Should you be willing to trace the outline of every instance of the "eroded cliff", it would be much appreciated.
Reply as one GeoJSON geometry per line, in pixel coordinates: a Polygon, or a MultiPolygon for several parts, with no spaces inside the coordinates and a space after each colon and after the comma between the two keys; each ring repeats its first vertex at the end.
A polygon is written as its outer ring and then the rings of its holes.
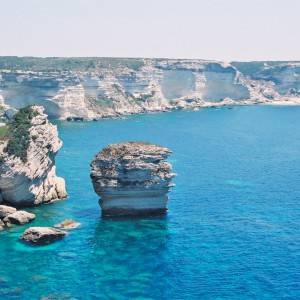
{"type": "Polygon", "coordinates": [[[100,202],[103,214],[112,216],[131,215],[157,214],[166,212],[167,207],[168,198],[167,194],[172,186],[171,181],[177,174],[171,173],[172,165],[164,160],[172,153],[169,149],[159,146],[144,142],[127,142],[125,143],[111,144],[98,153],[91,164],[92,168],[91,176],[95,192],[101,197],[100,202]]]}
{"type": "Polygon", "coordinates": [[[57,128],[49,122],[43,108],[39,106],[28,106],[20,109],[11,122],[6,126],[5,131],[1,136],[0,145],[0,202],[4,202],[9,203],[15,206],[27,206],[39,204],[43,202],[49,202],[53,200],[67,198],[64,179],[56,176],[55,157],[62,144],[58,137],[57,128]]]}
{"type": "MultiPolygon", "coordinates": [[[[122,59],[114,59],[103,65],[103,58],[93,58],[89,63],[93,67],[78,68],[67,67],[67,71],[45,71],[34,71],[35,67],[19,70],[17,67],[0,71],[0,101],[3,97],[4,103],[12,108],[19,108],[32,103],[44,106],[46,112],[50,117],[67,120],[89,120],[131,114],[152,112],[186,108],[218,106],[230,104],[300,104],[300,62],[257,63],[228,63],[212,61],[198,60],[163,59],[140,59],[131,64],[126,61],[122,63],[122,59]]],[[[62,66],[69,66],[69,61],[75,65],[81,61],[75,59],[61,59],[62,66]]],[[[52,64],[56,66],[58,62],[54,60],[52,64]]],[[[13,109],[8,115],[13,115],[13,109]]]]}

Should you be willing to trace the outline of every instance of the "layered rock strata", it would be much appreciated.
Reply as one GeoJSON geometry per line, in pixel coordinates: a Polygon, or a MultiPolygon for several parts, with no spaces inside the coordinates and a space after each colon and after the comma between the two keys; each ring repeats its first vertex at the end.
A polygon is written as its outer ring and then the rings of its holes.
{"type": "MultiPolygon", "coordinates": [[[[210,107],[230,105],[268,104],[272,105],[281,104],[300,105],[300,62],[269,62],[229,63],[217,61],[170,59],[141,59],[139,68],[132,68],[124,66],[90,69],[82,68],[61,72],[45,71],[41,72],[33,71],[34,67],[29,65],[28,69],[18,70],[18,64],[11,70],[0,70],[0,117],[5,113],[7,117],[11,117],[16,109],[32,103],[44,106],[48,115],[53,118],[67,120],[92,120],[123,115],[200,107],[210,107]]],[[[94,58],[96,65],[100,66],[104,60],[100,58],[94,58]]],[[[74,57],[74,66],[77,61],[74,57]]]]}
{"type": "Polygon", "coordinates": [[[171,179],[177,175],[171,172],[172,168],[171,164],[164,160],[173,152],[167,148],[144,142],[127,142],[109,145],[95,156],[91,164],[92,169],[91,176],[95,192],[101,197],[99,202],[104,215],[114,216],[131,215],[159,214],[166,212],[167,208],[168,198],[167,194],[172,186],[171,179]]]}
{"type": "Polygon", "coordinates": [[[62,144],[58,137],[57,128],[49,122],[43,108],[38,106],[31,106],[32,114],[30,118],[23,114],[22,117],[17,114],[12,121],[11,126],[14,137],[13,142],[9,132],[8,136],[0,141],[0,175],[0,202],[5,202],[15,206],[30,206],[59,199],[63,199],[67,196],[64,179],[56,176],[55,157],[62,144]],[[23,119],[28,117],[26,125],[28,127],[24,132],[24,128],[23,119]],[[23,133],[21,137],[17,135],[23,129],[23,133]]]}

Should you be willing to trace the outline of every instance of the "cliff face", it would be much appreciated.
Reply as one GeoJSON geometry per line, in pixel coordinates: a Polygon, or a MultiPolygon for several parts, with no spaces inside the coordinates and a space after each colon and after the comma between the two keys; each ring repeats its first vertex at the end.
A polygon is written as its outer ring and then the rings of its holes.
{"type": "Polygon", "coordinates": [[[61,147],[62,143],[58,138],[58,133],[56,127],[49,122],[43,108],[38,106],[33,106],[21,110],[17,113],[9,126],[8,135],[3,137],[0,142],[0,171],[1,175],[0,180],[0,202],[4,201],[16,206],[29,206],[51,201],[57,199],[62,199],[66,197],[65,183],[63,179],[56,176],[55,155],[61,147]]]}
{"type": "Polygon", "coordinates": [[[9,106],[4,103],[4,100],[2,96],[0,96],[0,122],[1,124],[3,120],[4,122],[7,118],[5,112],[8,111],[9,107],[9,106]]]}
{"type": "Polygon", "coordinates": [[[260,63],[257,68],[257,63],[228,63],[198,60],[166,60],[144,59],[138,69],[134,69],[124,66],[109,67],[85,71],[72,70],[65,72],[50,72],[18,71],[4,70],[0,71],[0,99],[3,98],[5,103],[13,108],[19,108],[32,103],[44,106],[47,113],[51,118],[88,120],[106,117],[113,117],[126,114],[161,111],[180,108],[205,107],[227,104],[252,104],[257,103],[280,104],[300,104],[300,63],[280,63],[271,65],[260,63]]]}
{"type": "Polygon", "coordinates": [[[285,64],[281,65],[267,68],[259,72],[255,73],[252,77],[257,80],[263,80],[268,82],[273,83],[274,89],[280,96],[288,96],[294,98],[300,97],[300,64],[285,64]]]}
{"type": "Polygon", "coordinates": [[[91,176],[95,192],[101,197],[100,202],[103,214],[115,216],[126,215],[156,214],[165,212],[168,200],[167,194],[173,185],[170,183],[175,174],[171,173],[172,165],[164,160],[172,153],[169,149],[159,146],[142,142],[128,142],[109,145],[96,155],[91,165],[92,169],[91,176]]]}

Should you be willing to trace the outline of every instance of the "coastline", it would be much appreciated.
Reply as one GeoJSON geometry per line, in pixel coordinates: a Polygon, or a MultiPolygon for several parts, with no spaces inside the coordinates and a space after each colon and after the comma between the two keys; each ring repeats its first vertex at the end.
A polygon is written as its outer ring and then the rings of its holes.
{"type": "MultiPolygon", "coordinates": [[[[284,105],[295,106],[300,105],[300,62],[268,62],[259,64],[253,63],[231,63],[216,61],[168,59],[140,59],[138,67],[116,58],[117,67],[107,65],[103,68],[90,69],[84,68],[63,70],[67,61],[61,60],[61,71],[54,72],[49,69],[44,69],[40,71],[34,70],[34,65],[25,70],[20,69],[0,70],[0,115],[5,112],[9,119],[20,107],[33,103],[43,106],[50,119],[75,121],[94,120],[106,118],[121,118],[129,114],[153,113],[181,109],[214,108],[233,105],[284,105]]],[[[26,58],[18,58],[21,65],[26,62],[26,58]]],[[[36,63],[42,63],[43,59],[36,58],[36,63]]],[[[94,58],[99,62],[103,62],[104,58],[94,58]]],[[[58,62],[54,59],[49,60],[53,64],[58,62]]],[[[74,63],[81,60],[73,58],[74,63]]]]}

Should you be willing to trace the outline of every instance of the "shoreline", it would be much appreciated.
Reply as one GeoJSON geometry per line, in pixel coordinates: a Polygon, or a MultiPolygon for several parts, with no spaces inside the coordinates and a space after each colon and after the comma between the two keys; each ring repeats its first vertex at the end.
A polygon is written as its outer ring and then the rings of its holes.
{"type": "Polygon", "coordinates": [[[88,119],[73,117],[75,118],[65,118],[67,119],[61,118],[59,119],[51,118],[51,121],[80,122],[96,122],[102,120],[126,119],[128,116],[141,115],[148,115],[162,113],[171,113],[175,111],[197,111],[201,109],[219,109],[223,107],[228,108],[248,106],[268,106],[281,107],[288,106],[286,107],[296,106],[294,107],[300,106],[300,101],[297,103],[290,101],[275,101],[277,102],[254,103],[232,103],[228,104],[218,103],[207,103],[207,104],[188,107],[176,107],[169,109],[165,109],[154,111],[148,111],[138,112],[126,114],[111,116],[107,116],[96,118],[88,119]]]}

